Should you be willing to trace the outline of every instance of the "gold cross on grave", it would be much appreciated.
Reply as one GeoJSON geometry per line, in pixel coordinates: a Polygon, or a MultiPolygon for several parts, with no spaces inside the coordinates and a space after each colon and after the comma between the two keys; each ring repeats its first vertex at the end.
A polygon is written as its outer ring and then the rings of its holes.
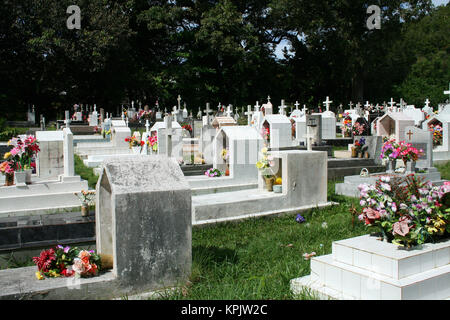
{"type": "Polygon", "coordinates": [[[411,137],[413,134],[410,129],[409,132],[406,134],[409,136],[409,140],[411,140],[411,137]]]}

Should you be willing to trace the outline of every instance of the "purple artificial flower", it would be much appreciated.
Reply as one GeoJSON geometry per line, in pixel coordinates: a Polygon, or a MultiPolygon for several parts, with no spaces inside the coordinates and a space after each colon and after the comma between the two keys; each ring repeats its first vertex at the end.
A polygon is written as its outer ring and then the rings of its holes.
{"type": "Polygon", "coordinates": [[[66,246],[65,248],[64,246],[64,252],[67,253],[69,252],[70,248],[70,246],[66,246]]]}
{"type": "Polygon", "coordinates": [[[303,217],[299,214],[297,214],[296,219],[295,218],[296,222],[301,223],[305,222],[305,218],[303,217]]]}

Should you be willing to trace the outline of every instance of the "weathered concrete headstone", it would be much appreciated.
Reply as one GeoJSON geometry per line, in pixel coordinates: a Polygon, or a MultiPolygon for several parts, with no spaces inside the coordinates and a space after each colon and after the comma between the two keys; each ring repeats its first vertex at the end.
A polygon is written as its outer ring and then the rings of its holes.
{"type": "Polygon", "coordinates": [[[175,285],[187,280],[191,270],[192,259],[191,208],[191,190],[176,160],[162,156],[137,156],[123,157],[104,161],[102,172],[96,187],[96,216],[97,252],[113,256],[113,273],[121,288],[126,288],[128,292],[156,289],[175,285]],[[141,172],[147,173],[144,177],[141,172]]]}

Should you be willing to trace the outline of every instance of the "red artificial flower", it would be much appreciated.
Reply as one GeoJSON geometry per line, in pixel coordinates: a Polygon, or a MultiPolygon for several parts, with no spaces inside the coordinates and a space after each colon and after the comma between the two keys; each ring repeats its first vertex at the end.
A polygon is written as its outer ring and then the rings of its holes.
{"type": "Polygon", "coordinates": [[[55,252],[54,249],[50,249],[46,250],[42,250],[39,257],[33,257],[33,262],[38,266],[38,270],[44,272],[48,272],[50,267],[51,267],[52,262],[56,260],[55,252]]]}
{"type": "Polygon", "coordinates": [[[143,141],[141,141],[140,144],[142,146],[146,143],[143,141]]]}

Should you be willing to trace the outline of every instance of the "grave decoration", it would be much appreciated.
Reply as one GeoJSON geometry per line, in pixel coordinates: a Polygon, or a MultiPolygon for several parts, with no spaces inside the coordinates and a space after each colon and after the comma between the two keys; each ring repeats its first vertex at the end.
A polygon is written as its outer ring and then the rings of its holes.
{"type": "Polygon", "coordinates": [[[351,137],[352,135],[352,127],[353,129],[352,123],[352,119],[349,115],[348,113],[344,113],[343,116],[344,118],[342,122],[342,126],[341,128],[343,137],[351,137]]]}
{"type": "Polygon", "coordinates": [[[133,135],[125,138],[125,142],[128,142],[129,144],[130,149],[132,149],[134,154],[139,154],[142,149],[142,148],[145,143],[145,142],[133,135]]]}
{"type": "Polygon", "coordinates": [[[7,145],[13,147],[10,151],[5,153],[4,158],[8,164],[4,168],[5,173],[11,174],[11,169],[13,169],[16,182],[16,185],[26,185],[26,183],[31,183],[32,168],[35,168],[36,156],[40,150],[38,140],[32,135],[20,135],[9,140],[7,145]]]}
{"type": "Polygon", "coordinates": [[[80,199],[81,203],[81,210],[82,216],[88,216],[89,206],[90,205],[96,203],[94,202],[95,196],[95,191],[90,191],[83,190],[80,192],[73,193],[80,199]]]}
{"type": "Polygon", "coordinates": [[[275,174],[272,168],[276,165],[275,164],[273,156],[269,156],[268,153],[268,149],[264,147],[261,151],[261,158],[258,162],[257,160],[256,166],[260,171],[263,177],[268,191],[273,191],[273,187],[274,183],[276,180],[275,174]]]}
{"type": "Polygon", "coordinates": [[[396,160],[400,159],[403,161],[406,168],[406,172],[415,172],[415,163],[420,156],[424,154],[423,150],[412,147],[412,144],[401,141],[397,143],[394,139],[389,139],[383,144],[380,157],[384,163],[388,163],[387,173],[391,173],[395,171],[396,160]]]}
{"type": "Polygon", "coordinates": [[[419,245],[449,238],[450,234],[450,213],[448,212],[447,197],[446,193],[450,192],[450,187],[446,185],[438,186],[433,186],[431,182],[425,182],[412,175],[405,177],[397,177],[383,176],[373,185],[362,184],[358,187],[360,191],[360,205],[364,208],[358,218],[370,229],[375,229],[388,242],[408,248],[419,245]]]}
{"type": "Polygon", "coordinates": [[[443,139],[443,130],[442,125],[436,124],[429,124],[428,127],[429,127],[429,131],[431,131],[433,135],[433,147],[439,146],[442,145],[443,139]]]}
{"type": "Polygon", "coordinates": [[[79,249],[78,247],[63,246],[59,245],[54,248],[43,250],[38,257],[33,257],[33,262],[37,265],[38,269],[36,273],[36,277],[38,280],[42,280],[48,277],[84,277],[96,276],[101,268],[101,257],[92,250],[88,251],[79,249]]]}
{"type": "Polygon", "coordinates": [[[208,177],[220,177],[224,174],[219,170],[214,168],[211,168],[206,171],[205,170],[205,175],[208,177]]]}
{"type": "Polygon", "coordinates": [[[352,157],[356,157],[357,156],[362,159],[363,155],[367,155],[365,157],[368,158],[368,154],[366,151],[368,147],[367,147],[365,138],[363,137],[359,138],[361,139],[355,141],[354,146],[352,149],[352,157]],[[353,153],[353,149],[355,150],[353,153]]]}
{"type": "Polygon", "coordinates": [[[158,140],[156,135],[152,135],[150,136],[149,136],[147,141],[147,145],[151,147],[152,152],[154,152],[156,153],[158,149],[158,140]]]}
{"type": "Polygon", "coordinates": [[[0,171],[4,176],[5,174],[5,186],[10,186],[14,184],[14,167],[10,165],[11,164],[7,161],[5,161],[0,164],[0,171]]]}
{"type": "Polygon", "coordinates": [[[364,135],[364,133],[367,129],[367,125],[363,123],[361,123],[357,121],[352,127],[351,131],[354,136],[359,136],[364,135]]]}
{"type": "Polygon", "coordinates": [[[101,135],[104,137],[102,138],[106,138],[108,135],[108,138],[111,134],[111,129],[107,129],[106,131],[105,127],[103,130],[102,128],[101,135]]]}

